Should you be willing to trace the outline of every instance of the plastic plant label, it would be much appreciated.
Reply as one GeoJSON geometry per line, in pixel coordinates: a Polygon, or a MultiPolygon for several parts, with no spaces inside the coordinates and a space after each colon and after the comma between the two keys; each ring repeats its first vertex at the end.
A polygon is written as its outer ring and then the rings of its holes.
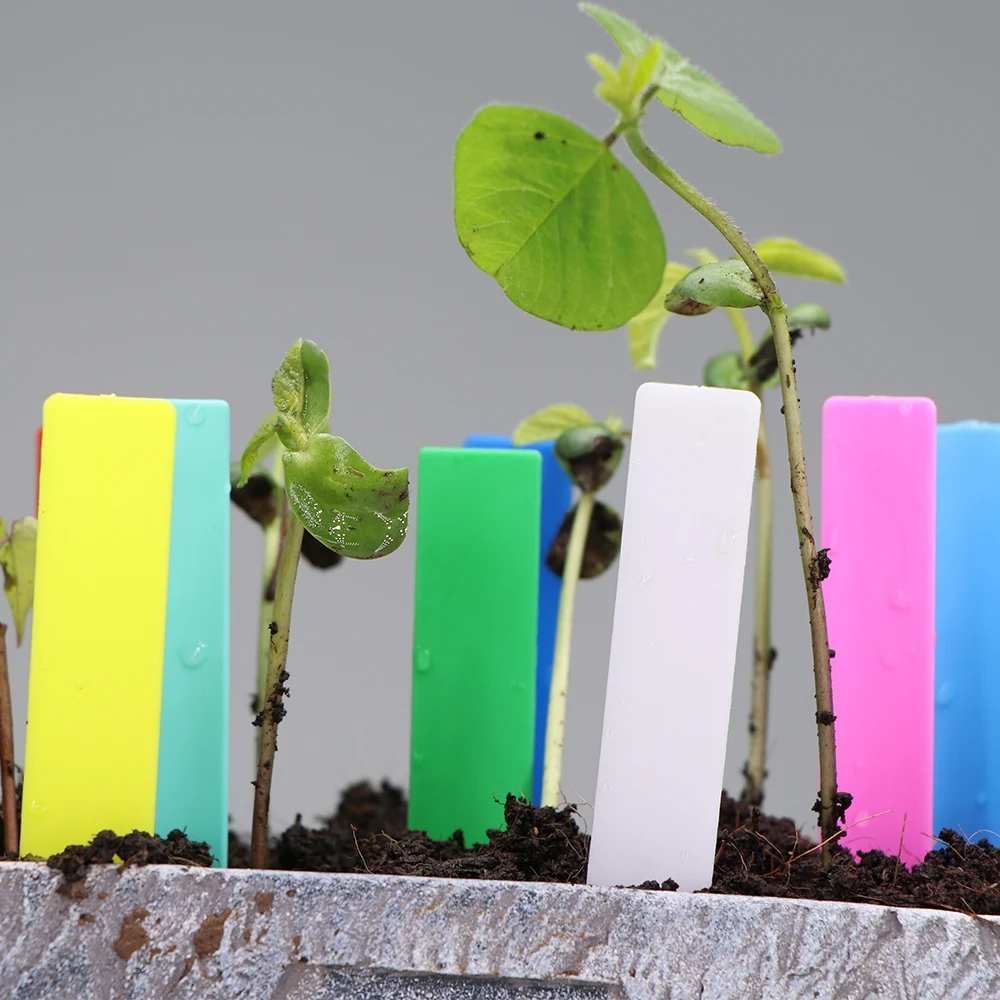
{"type": "Polygon", "coordinates": [[[902,861],[909,866],[922,860],[932,845],[935,555],[936,407],[930,399],[897,397],[831,397],[823,407],[822,546],[830,551],[830,576],[823,584],[833,662],[834,711],[837,717],[838,785],[853,795],[844,845],[855,851],[878,849],[895,856],[902,842],[902,861]]]}
{"type": "Polygon", "coordinates": [[[598,885],[635,885],[647,880],[675,880],[683,891],[699,890],[711,884],[728,730],[752,493],[760,402],[752,392],[647,382],[637,390],[631,443],[606,701],[587,882],[598,885]]]}
{"type": "Polygon", "coordinates": [[[163,650],[163,678],[155,832],[164,837],[174,829],[182,829],[190,839],[209,843],[218,866],[226,867],[228,848],[229,622],[230,453],[229,406],[223,401],[172,401],[176,412],[176,444],[174,461],[166,635],[163,650]]]}
{"type": "Polygon", "coordinates": [[[486,829],[503,827],[506,793],[530,796],[534,751],[536,639],[538,600],[541,457],[536,451],[424,448],[419,459],[409,825],[441,840],[462,829],[467,844],[486,841],[486,829]]]}
{"type": "MultiPolygon", "coordinates": [[[[545,741],[550,690],[562,580],[546,565],[546,556],[558,533],[564,517],[572,504],[573,485],[555,455],[555,442],[551,441],[522,446],[537,451],[542,457],[538,613],[536,690],[535,744],[532,789],[532,802],[541,802],[545,741]]],[[[465,439],[465,448],[514,448],[510,437],[486,435],[472,435],[465,439]]]]}
{"type": "Polygon", "coordinates": [[[46,400],[39,494],[39,520],[21,834],[21,853],[45,857],[72,844],[87,843],[101,829],[152,831],[154,823],[169,554],[176,411],[168,401],[59,394],[46,400]]]}
{"type": "Polygon", "coordinates": [[[984,837],[1000,847],[1000,745],[996,737],[996,716],[1000,698],[1000,672],[997,668],[1000,645],[1000,589],[1000,520],[997,516],[997,499],[1000,494],[1000,424],[969,421],[937,427],[936,560],[936,620],[934,746],[934,806],[933,833],[949,827],[974,842],[984,837]]]}

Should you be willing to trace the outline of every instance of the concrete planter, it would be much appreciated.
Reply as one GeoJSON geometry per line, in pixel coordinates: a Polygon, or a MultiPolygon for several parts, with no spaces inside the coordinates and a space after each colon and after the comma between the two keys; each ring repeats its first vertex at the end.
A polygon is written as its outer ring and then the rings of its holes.
{"type": "Polygon", "coordinates": [[[96,868],[87,880],[88,898],[73,901],[55,891],[62,877],[40,865],[17,863],[0,865],[0,995],[6,1000],[169,1000],[229,998],[260,1000],[579,1000],[750,1000],[756,998],[967,1000],[1000,996],[1000,921],[933,911],[821,902],[598,889],[560,885],[158,867],[126,870],[96,868]]]}

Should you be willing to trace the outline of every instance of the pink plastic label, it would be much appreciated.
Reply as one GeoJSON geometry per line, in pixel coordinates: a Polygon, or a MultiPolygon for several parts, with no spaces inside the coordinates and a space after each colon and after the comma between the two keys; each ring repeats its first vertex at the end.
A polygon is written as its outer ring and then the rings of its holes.
{"type": "Polygon", "coordinates": [[[832,397],[823,406],[822,546],[829,549],[831,572],[823,586],[832,648],[837,652],[832,662],[839,789],[853,794],[844,844],[856,852],[877,848],[894,855],[902,848],[902,862],[912,866],[935,846],[932,840],[936,422],[936,406],[930,399],[895,397],[832,397]]]}

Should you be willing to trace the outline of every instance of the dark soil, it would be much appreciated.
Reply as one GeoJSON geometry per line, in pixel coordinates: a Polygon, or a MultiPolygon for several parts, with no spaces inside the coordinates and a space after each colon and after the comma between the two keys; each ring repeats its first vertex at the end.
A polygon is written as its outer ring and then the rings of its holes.
{"type": "MultiPolygon", "coordinates": [[[[366,782],[347,788],[336,813],[312,828],[302,824],[301,817],[271,843],[270,867],[291,870],[576,883],[585,882],[589,837],[578,827],[575,808],[538,808],[509,795],[505,804],[506,829],[488,831],[488,843],[467,846],[460,831],[440,842],[406,828],[406,802],[402,791],[384,782],[378,790],[366,782]]],[[[792,820],[771,817],[722,795],[714,880],[709,893],[878,903],[896,907],[925,907],[973,914],[1000,915],[1000,851],[984,839],[973,845],[951,830],[941,831],[939,846],[911,870],[880,851],[864,852],[856,863],[845,849],[835,849],[833,865],[823,869],[816,844],[800,834],[792,820]]],[[[211,865],[208,845],[189,841],[179,830],[164,839],[137,832],[121,837],[106,830],[87,846],[73,846],[47,860],[49,866],[64,873],[63,893],[83,897],[87,865],[98,863],[211,865]]],[[[229,866],[250,867],[248,846],[231,832],[229,866]]],[[[663,883],[647,882],[634,888],[672,890],[677,885],[670,879],[663,883]]]]}
{"type": "Polygon", "coordinates": [[[122,869],[135,865],[160,864],[210,866],[214,860],[207,843],[190,841],[180,830],[172,831],[165,839],[137,831],[121,837],[110,830],[100,832],[89,845],[72,845],[47,860],[48,866],[63,873],[64,881],[59,891],[73,898],[86,898],[86,891],[84,883],[89,865],[121,862],[122,869]]]}
{"type": "MultiPolygon", "coordinates": [[[[303,825],[300,818],[273,842],[271,867],[294,870],[579,883],[585,882],[589,837],[577,827],[575,808],[538,808],[509,796],[505,805],[506,831],[488,831],[488,844],[467,847],[460,832],[440,842],[405,827],[406,807],[402,792],[385,783],[379,791],[365,782],[347,789],[336,814],[311,829],[303,825]]],[[[836,849],[832,866],[823,869],[816,843],[801,835],[792,820],[770,817],[722,795],[714,880],[709,893],[880,903],[897,907],[922,907],[1000,916],[1000,851],[984,839],[973,845],[950,829],[940,832],[940,846],[911,870],[880,851],[864,852],[857,863],[846,850],[836,849]]],[[[233,835],[230,866],[246,866],[246,847],[233,835]]],[[[665,883],[646,882],[636,888],[671,890],[677,885],[669,879],[665,883]]]]}

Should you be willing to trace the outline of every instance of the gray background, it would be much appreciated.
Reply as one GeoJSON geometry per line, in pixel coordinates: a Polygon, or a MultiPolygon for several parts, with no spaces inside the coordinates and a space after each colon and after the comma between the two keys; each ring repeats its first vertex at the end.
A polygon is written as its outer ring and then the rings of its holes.
{"type": "MultiPolygon", "coordinates": [[[[0,509],[10,520],[33,506],[33,436],[44,397],[54,391],[228,399],[236,453],[268,407],[269,376],[295,336],[317,339],[331,357],[335,390],[333,428],[381,466],[414,465],[419,446],[459,444],[467,432],[508,432],[520,417],[553,400],[574,400],[602,415],[611,406],[627,417],[640,376],[629,365],[624,333],[574,334],[520,313],[466,258],[452,230],[450,169],[454,138],[479,105],[495,100],[545,106],[601,134],[612,114],[594,99],[586,52],[614,53],[610,40],[568,0],[377,2],[11,3],[0,20],[0,423],[0,509]]],[[[820,408],[829,394],[928,394],[937,400],[942,420],[998,418],[995,365],[977,355],[978,340],[989,333],[998,207],[995,195],[998,6],[904,2],[676,4],[623,0],[619,8],[718,76],[782,136],[786,152],[771,158],[714,144],[660,107],[648,117],[650,142],[724,207],[752,237],[791,234],[840,257],[849,272],[846,288],[782,281],[786,301],[825,302],[836,326],[797,350],[808,456],[817,494],[820,408]]],[[[329,810],[341,786],[364,776],[406,782],[414,544],[387,560],[301,575],[292,637],[292,697],[281,735],[273,809],[276,825],[329,810]]],[[[777,466],[776,645],[768,807],[808,824],[817,785],[805,606],[780,451],[777,466]]],[[[593,798],[615,578],[581,585],[569,707],[565,792],[576,802],[593,798]]],[[[246,708],[252,681],[260,537],[256,527],[233,512],[232,809],[238,827],[249,827],[253,733],[246,708]]],[[[669,323],[661,347],[660,381],[699,382],[704,357],[732,347],[724,317],[669,323]]],[[[648,179],[672,255],[694,246],[724,247],[706,222],[648,179]]],[[[745,751],[750,655],[749,614],[744,614],[726,782],[736,792],[745,751]]],[[[11,655],[17,717],[24,719],[28,647],[11,655]]],[[[769,431],[780,449],[782,430],[776,397],[769,404],[769,431]]],[[[622,501],[623,476],[608,499],[622,501]]]]}

